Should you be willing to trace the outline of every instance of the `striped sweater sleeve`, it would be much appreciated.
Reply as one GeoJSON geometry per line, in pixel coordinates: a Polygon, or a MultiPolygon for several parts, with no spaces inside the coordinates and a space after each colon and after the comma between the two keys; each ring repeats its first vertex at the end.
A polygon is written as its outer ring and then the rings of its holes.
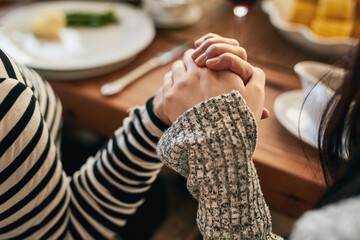
{"type": "Polygon", "coordinates": [[[115,132],[113,136],[97,153],[94,157],[89,158],[85,165],[79,171],[74,174],[73,179],[70,185],[72,193],[71,202],[71,221],[69,229],[72,238],[77,239],[109,239],[113,237],[114,233],[126,224],[126,220],[130,215],[134,214],[137,208],[144,202],[146,193],[157,176],[163,164],[158,159],[155,151],[158,140],[166,126],[156,116],[152,110],[152,102],[150,98],[145,107],[133,109],[130,113],[129,117],[124,120],[123,126],[115,132]]]}
{"type": "Polygon", "coordinates": [[[152,109],[152,102],[150,99],[145,106],[132,109],[128,118],[123,121],[123,125],[114,133],[113,137],[72,176],[66,176],[62,168],[58,146],[61,138],[61,105],[49,84],[43,81],[35,72],[13,62],[5,53],[0,50],[0,235],[0,239],[112,239],[117,231],[126,225],[126,221],[145,200],[146,193],[163,165],[157,158],[155,150],[158,140],[167,126],[157,118],[152,109]]]}
{"type": "Polygon", "coordinates": [[[163,135],[158,146],[158,154],[163,162],[187,178],[187,186],[190,193],[198,200],[197,223],[200,231],[205,239],[271,239],[276,237],[271,233],[271,221],[269,211],[262,194],[256,171],[252,159],[257,137],[257,131],[255,119],[239,93],[235,92],[207,100],[184,113],[173,124],[163,135]]]}
{"type": "Polygon", "coordinates": [[[0,85],[1,92],[0,107],[0,231],[0,239],[38,239],[51,237],[56,238],[61,238],[65,237],[69,216],[68,206],[70,202],[70,193],[67,186],[67,180],[58,157],[57,150],[40,111],[39,105],[31,89],[23,83],[11,78],[0,78],[0,85]]]}

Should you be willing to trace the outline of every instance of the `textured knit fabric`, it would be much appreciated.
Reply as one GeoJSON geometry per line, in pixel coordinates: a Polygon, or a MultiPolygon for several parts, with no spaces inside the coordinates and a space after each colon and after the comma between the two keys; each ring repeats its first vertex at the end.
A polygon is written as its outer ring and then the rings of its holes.
{"type": "Polygon", "coordinates": [[[269,239],[276,238],[271,232],[271,221],[269,211],[262,194],[259,182],[252,158],[257,138],[257,129],[255,120],[252,113],[248,108],[240,94],[234,91],[232,93],[213,98],[202,103],[189,110],[179,117],[160,139],[157,151],[163,162],[187,178],[187,186],[190,193],[198,200],[197,223],[200,231],[205,239],[269,239]]]}
{"type": "MultiPolygon", "coordinates": [[[[271,233],[271,225],[269,211],[262,195],[257,175],[252,160],[252,156],[256,142],[256,124],[253,116],[238,91],[205,101],[189,110],[177,119],[174,123],[163,135],[159,142],[157,150],[161,160],[167,165],[187,178],[187,186],[189,191],[199,202],[197,217],[198,226],[205,239],[282,239],[271,233]]],[[[360,197],[354,197],[317,209],[306,212],[297,222],[290,238],[296,240],[360,240],[360,197]]]]}
{"type": "Polygon", "coordinates": [[[158,159],[155,150],[158,140],[166,126],[157,118],[152,109],[152,100],[148,101],[145,107],[132,109],[128,118],[123,121],[123,126],[118,129],[110,140],[71,177],[67,177],[62,169],[61,158],[59,153],[62,111],[60,102],[47,82],[45,82],[33,71],[14,63],[5,53],[0,50],[0,239],[111,239],[119,229],[125,226],[127,218],[134,213],[145,200],[145,196],[163,165],[158,159]]]}
{"type": "Polygon", "coordinates": [[[360,196],[343,200],[323,207],[319,209],[306,212],[296,223],[290,238],[292,240],[304,240],[302,239],[311,240],[360,240],[360,196]]]}

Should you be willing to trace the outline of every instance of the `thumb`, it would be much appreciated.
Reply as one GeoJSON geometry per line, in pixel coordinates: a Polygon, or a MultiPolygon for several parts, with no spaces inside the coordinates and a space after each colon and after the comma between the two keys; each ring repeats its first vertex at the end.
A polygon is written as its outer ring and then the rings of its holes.
{"type": "Polygon", "coordinates": [[[253,73],[253,69],[251,65],[247,62],[239,57],[231,53],[225,53],[215,58],[212,58],[206,61],[206,64],[209,69],[217,71],[225,70],[229,70],[240,76],[242,80],[243,80],[245,85],[251,77],[253,73]]]}

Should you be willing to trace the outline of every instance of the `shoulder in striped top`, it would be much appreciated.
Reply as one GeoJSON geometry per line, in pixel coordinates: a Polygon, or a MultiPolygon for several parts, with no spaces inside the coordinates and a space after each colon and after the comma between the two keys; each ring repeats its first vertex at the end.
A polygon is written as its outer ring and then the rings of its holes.
{"type": "Polygon", "coordinates": [[[41,239],[45,238],[56,239],[110,239],[126,225],[126,221],[144,201],[144,197],[162,167],[155,152],[156,144],[166,127],[153,112],[151,98],[144,107],[133,109],[112,138],[71,177],[66,176],[63,170],[59,153],[62,111],[60,102],[48,83],[41,78],[36,72],[13,62],[13,60],[0,50],[0,209],[0,239],[41,239]]]}

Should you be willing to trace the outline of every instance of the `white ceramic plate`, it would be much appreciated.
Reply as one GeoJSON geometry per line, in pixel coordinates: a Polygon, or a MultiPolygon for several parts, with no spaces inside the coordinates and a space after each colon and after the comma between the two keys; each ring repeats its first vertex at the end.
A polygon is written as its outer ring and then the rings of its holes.
{"type": "Polygon", "coordinates": [[[111,2],[81,1],[53,1],[49,2],[38,2],[23,6],[8,13],[0,19],[0,47],[10,55],[18,62],[33,68],[46,75],[45,77],[61,79],[76,79],[94,76],[113,70],[127,63],[151,43],[155,35],[155,28],[152,19],[142,10],[127,4],[111,2]],[[116,24],[98,28],[81,27],[71,28],[66,28],[62,31],[61,36],[62,40],[58,42],[45,41],[34,37],[30,30],[31,24],[39,15],[54,9],[61,10],[68,12],[77,12],[81,11],[102,13],[110,9],[113,10],[120,21],[116,24]]]}
{"type": "Polygon", "coordinates": [[[313,147],[317,148],[317,140],[318,128],[312,121],[308,113],[302,108],[303,99],[302,90],[292,90],[294,91],[289,91],[282,94],[277,97],[274,103],[274,111],[277,118],[282,125],[292,134],[296,137],[300,139],[301,135],[301,140],[313,147]],[[300,115],[301,119],[298,119],[300,115]],[[299,134],[300,129],[300,135],[299,134]]]}
{"type": "Polygon", "coordinates": [[[261,7],[262,6],[263,11],[267,13],[273,26],[286,38],[293,43],[299,46],[303,49],[307,51],[320,56],[335,57],[340,57],[346,55],[349,51],[351,47],[356,44],[358,40],[351,38],[334,38],[322,37],[317,35],[312,32],[310,28],[305,25],[301,24],[297,24],[287,21],[291,12],[292,6],[294,0],[263,0],[261,7]]]}

